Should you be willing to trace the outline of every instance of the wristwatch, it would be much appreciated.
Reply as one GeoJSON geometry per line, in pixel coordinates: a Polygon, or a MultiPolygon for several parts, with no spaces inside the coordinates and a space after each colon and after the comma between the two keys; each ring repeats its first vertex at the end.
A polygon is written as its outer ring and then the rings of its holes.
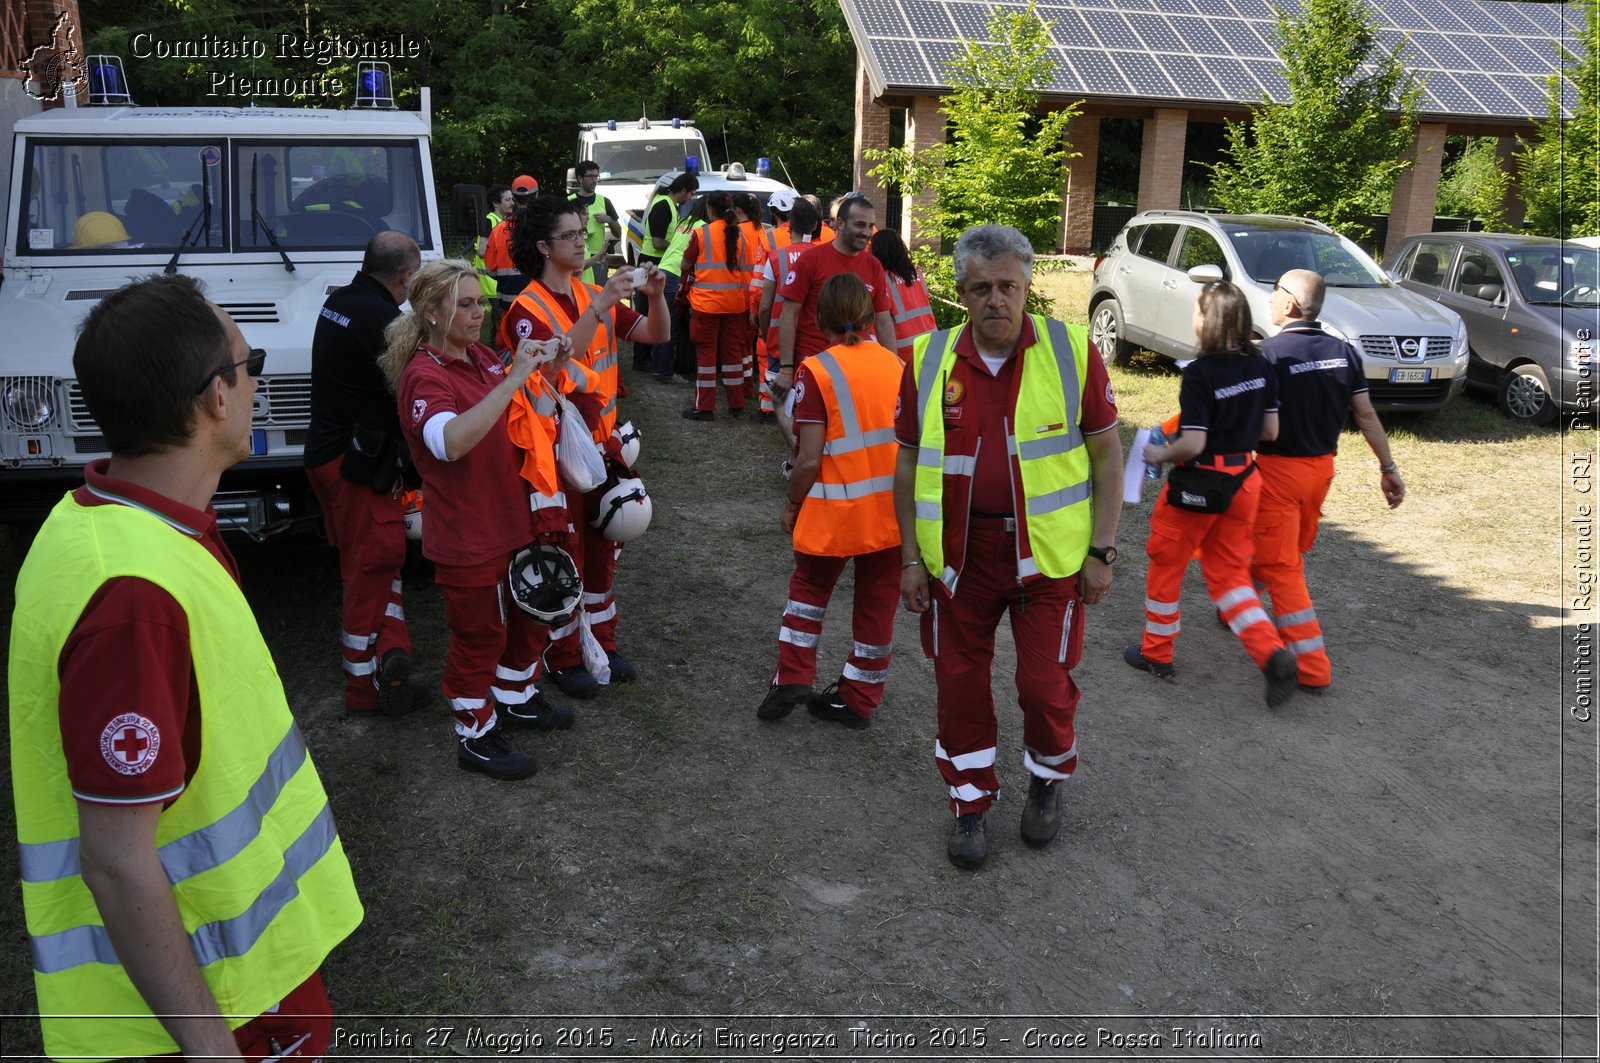
{"type": "Polygon", "coordinates": [[[1119,555],[1116,546],[1100,547],[1096,547],[1091,545],[1088,549],[1088,555],[1094,557],[1099,560],[1108,565],[1113,565],[1119,555]]]}

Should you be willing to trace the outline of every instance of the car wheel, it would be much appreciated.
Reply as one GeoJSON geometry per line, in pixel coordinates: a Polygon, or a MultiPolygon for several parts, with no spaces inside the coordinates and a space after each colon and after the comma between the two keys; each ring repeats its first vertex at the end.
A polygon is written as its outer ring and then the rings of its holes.
{"type": "Polygon", "coordinates": [[[1545,371],[1536,364],[1524,364],[1515,367],[1506,373],[1501,380],[1497,393],[1498,405],[1511,420],[1533,425],[1547,425],[1554,420],[1557,412],[1545,371]]]}
{"type": "Polygon", "coordinates": [[[1134,347],[1124,339],[1123,321],[1119,304],[1115,298],[1106,298],[1095,307],[1090,324],[1090,338],[1104,358],[1109,359],[1110,363],[1117,366],[1125,366],[1132,357],[1134,347]]]}

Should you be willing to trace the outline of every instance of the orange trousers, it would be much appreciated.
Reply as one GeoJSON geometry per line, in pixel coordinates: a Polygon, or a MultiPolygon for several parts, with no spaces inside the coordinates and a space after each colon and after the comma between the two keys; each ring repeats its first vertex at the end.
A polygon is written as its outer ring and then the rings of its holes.
{"type": "Polygon", "coordinates": [[[1170,664],[1181,625],[1180,601],[1182,585],[1189,561],[1199,548],[1202,574],[1214,605],[1234,633],[1240,638],[1258,668],[1263,668],[1271,655],[1285,645],[1260,602],[1251,580],[1250,559],[1254,522],[1262,488],[1259,473],[1246,477],[1226,512],[1214,514],[1191,512],[1170,505],[1163,490],[1151,515],[1145,605],[1146,622],[1140,652],[1150,661],[1170,664]]]}
{"type": "Polygon", "coordinates": [[[1261,455],[1257,458],[1262,489],[1255,527],[1252,572],[1255,583],[1270,594],[1275,624],[1286,646],[1297,655],[1299,683],[1315,687],[1331,685],[1331,664],[1326,652],[1322,631],[1305,581],[1304,556],[1316,541],[1323,504],[1335,476],[1333,455],[1297,457],[1261,455]]]}

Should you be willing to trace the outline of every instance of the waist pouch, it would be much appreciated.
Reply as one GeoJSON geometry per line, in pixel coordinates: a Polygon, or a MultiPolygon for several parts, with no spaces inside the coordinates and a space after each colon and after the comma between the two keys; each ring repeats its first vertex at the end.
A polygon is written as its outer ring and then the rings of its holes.
{"type": "Polygon", "coordinates": [[[353,429],[340,465],[340,473],[343,478],[368,487],[382,495],[392,491],[406,463],[405,450],[400,440],[379,429],[367,427],[357,423],[353,429]]]}
{"type": "Polygon", "coordinates": [[[1187,511],[1213,514],[1226,512],[1244,481],[1256,471],[1256,463],[1252,460],[1239,475],[1191,465],[1178,465],[1169,471],[1166,498],[1170,505],[1187,511]]]}

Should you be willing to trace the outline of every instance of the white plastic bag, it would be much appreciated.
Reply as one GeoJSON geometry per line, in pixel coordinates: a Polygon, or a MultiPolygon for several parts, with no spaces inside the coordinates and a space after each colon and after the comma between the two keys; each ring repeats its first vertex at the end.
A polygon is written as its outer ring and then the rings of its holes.
{"type": "Polygon", "coordinates": [[[579,637],[584,667],[602,685],[608,685],[611,674],[608,656],[593,634],[587,609],[580,606],[580,618],[579,637]]]}
{"type": "Polygon", "coordinates": [[[595,489],[606,481],[606,471],[603,455],[595,443],[585,420],[565,396],[558,396],[561,413],[557,444],[557,458],[562,478],[578,492],[587,492],[595,489]]]}

